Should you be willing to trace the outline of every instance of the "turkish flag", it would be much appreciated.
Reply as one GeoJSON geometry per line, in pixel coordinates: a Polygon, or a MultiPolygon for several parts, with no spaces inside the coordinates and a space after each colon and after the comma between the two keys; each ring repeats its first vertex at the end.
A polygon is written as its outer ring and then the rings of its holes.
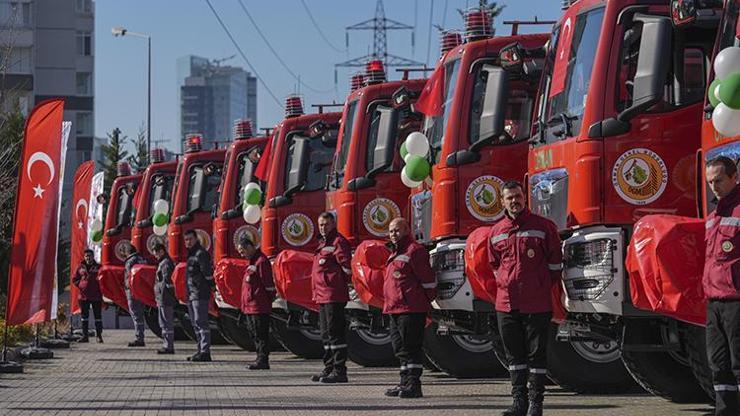
{"type": "Polygon", "coordinates": [[[64,100],[48,100],[37,105],[27,119],[23,144],[22,161],[18,181],[8,283],[8,296],[6,310],[7,325],[32,324],[52,319],[56,312],[54,308],[60,187],[63,157],[62,128],[64,100]]]}
{"type": "Polygon", "coordinates": [[[95,164],[94,161],[88,161],[81,164],[75,173],[73,189],[73,210],[71,211],[70,230],[70,275],[69,279],[70,285],[70,308],[71,314],[75,314],[80,313],[80,308],[78,303],[79,289],[72,282],[76,271],[83,259],[84,251],[87,247],[87,223],[90,204],[88,200],[90,193],[94,168],[95,164]]]}
{"type": "MultiPolygon", "coordinates": [[[[417,100],[413,105],[414,110],[430,117],[442,115],[442,107],[444,103],[444,95],[445,67],[441,65],[434,70],[431,76],[427,81],[417,100]]],[[[455,83],[455,80],[450,81],[455,83]]]]}
{"type": "MultiPolygon", "coordinates": [[[[262,181],[266,182],[268,181],[270,165],[271,155],[273,145],[274,133],[268,140],[262,155],[256,167],[253,175],[262,181]]],[[[278,128],[273,131],[277,132],[278,128]]]]}
{"type": "Polygon", "coordinates": [[[563,24],[560,30],[558,37],[556,53],[551,83],[551,88],[548,97],[552,97],[562,92],[565,88],[565,84],[568,64],[570,59],[574,29],[573,24],[572,17],[569,17],[563,24]]]}

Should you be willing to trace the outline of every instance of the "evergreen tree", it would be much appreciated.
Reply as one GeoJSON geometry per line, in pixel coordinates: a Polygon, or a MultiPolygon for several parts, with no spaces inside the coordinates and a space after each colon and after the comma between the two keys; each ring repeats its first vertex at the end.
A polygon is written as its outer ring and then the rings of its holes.
{"type": "Polygon", "coordinates": [[[141,125],[137,134],[137,137],[134,142],[134,149],[135,153],[127,158],[133,171],[143,172],[150,163],[150,156],[148,152],[148,145],[146,137],[146,130],[143,124],[141,125]]]}
{"type": "Polygon", "coordinates": [[[126,161],[128,157],[128,153],[124,148],[127,140],[127,136],[121,134],[121,130],[118,128],[114,128],[111,133],[107,133],[109,144],[101,146],[103,154],[103,160],[98,161],[105,175],[105,183],[104,187],[106,195],[110,192],[110,188],[117,175],[117,166],[120,161],[126,161]]]}

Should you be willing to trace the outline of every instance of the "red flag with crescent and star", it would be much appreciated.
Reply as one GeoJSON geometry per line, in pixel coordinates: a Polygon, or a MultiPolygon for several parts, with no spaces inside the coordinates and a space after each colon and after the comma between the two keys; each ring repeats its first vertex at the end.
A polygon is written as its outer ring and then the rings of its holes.
{"type": "Polygon", "coordinates": [[[63,154],[62,149],[62,126],[64,106],[64,100],[49,100],[38,104],[29,115],[26,123],[21,164],[19,171],[8,282],[8,296],[6,310],[6,324],[13,325],[39,323],[53,318],[57,311],[53,311],[56,286],[56,264],[60,187],[63,154]]]}
{"type": "Polygon", "coordinates": [[[71,314],[81,313],[78,301],[79,291],[76,285],[72,283],[75,273],[82,261],[85,249],[87,248],[87,224],[89,205],[88,199],[90,195],[91,184],[95,165],[94,161],[88,161],[81,164],[78,168],[75,174],[73,188],[73,199],[74,207],[71,213],[70,230],[70,273],[69,277],[70,287],[70,308],[71,314]]]}

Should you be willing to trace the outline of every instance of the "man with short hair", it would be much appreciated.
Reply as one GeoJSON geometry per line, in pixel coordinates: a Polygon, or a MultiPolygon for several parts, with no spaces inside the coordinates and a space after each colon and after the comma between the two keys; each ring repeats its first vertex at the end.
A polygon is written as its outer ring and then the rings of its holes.
{"type": "Polygon", "coordinates": [[[347,355],[345,307],[349,299],[349,293],[348,286],[351,282],[351,248],[346,238],[337,232],[335,219],[333,213],[325,212],[318,217],[318,226],[320,234],[320,243],[315,252],[311,275],[312,293],[313,300],[319,305],[319,322],[324,348],[324,354],[323,358],[324,368],[321,373],[312,377],[312,381],[319,381],[323,383],[347,383],[346,365],[347,355]]]}
{"type": "Polygon", "coordinates": [[[424,355],[422,348],[426,318],[431,308],[431,302],[436,296],[436,278],[431,268],[429,254],[425,247],[413,240],[410,235],[410,227],[407,220],[399,217],[392,220],[389,226],[390,247],[393,251],[387,261],[383,289],[384,300],[383,313],[390,316],[390,337],[395,354],[400,363],[400,384],[386,391],[385,396],[408,398],[423,397],[420,378],[423,370],[424,355]]]}
{"type": "Polygon", "coordinates": [[[133,297],[130,287],[130,283],[131,269],[138,264],[147,264],[146,260],[140,255],[134,246],[129,243],[127,246],[127,257],[124,264],[124,286],[129,308],[129,312],[134,325],[135,335],[134,341],[128,343],[128,347],[145,347],[144,335],[145,327],[144,306],[142,302],[133,297]]]}
{"type": "Polygon", "coordinates": [[[738,188],[738,175],[736,163],[728,157],[720,156],[706,163],[706,180],[712,192],[718,201],[715,210],[708,215],[705,223],[706,257],[703,276],[703,288],[707,301],[706,336],[707,353],[715,391],[715,415],[740,415],[738,388],[740,384],[740,194],[738,188]]]}
{"type": "Polygon", "coordinates": [[[489,259],[497,284],[496,302],[495,306],[499,330],[503,343],[512,385],[513,405],[503,412],[504,416],[542,416],[547,368],[547,340],[552,313],[551,294],[552,285],[560,283],[562,264],[561,244],[556,225],[550,220],[530,212],[525,203],[523,188],[519,182],[509,181],[502,186],[502,199],[506,215],[491,228],[488,244],[489,259]]]}
{"type": "Polygon", "coordinates": [[[168,254],[166,247],[162,243],[158,243],[153,246],[153,251],[158,263],[154,288],[154,292],[158,310],[158,318],[162,336],[163,343],[163,347],[157,350],[157,354],[174,354],[174,308],[177,303],[174,290],[174,286],[171,277],[175,267],[174,263],[168,254]]]}
{"type": "Polygon", "coordinates": [[[211,340],[208,313],[212,290],[215,286],[210,255],[200,243],[194,230],[190,229],[184,232],[184,242],[188,252],[186,271],[186,278],[188,294],[188,310],[192,325],[195,332],[198,351],[187,360],[197,362],[212,362],[210,351],[211,340]]]}
{"type": "Polygon", "coordinates": [[[96,334],[98,343],[103,343],[102,332],[102,318],[101,314],[102,296],[98,280],[98,274],[100,266],[95,260],[93,251],[89,249],[84,249],[83,260],[78,267],[72,280],[73,284],[78,287],[78,301],[81,312],[82,331],[83,335],[77,342],[85,343],[89,342],[89,310],[92,308],[95,321],[96,334]]]}
{"type": "Polygon", "coordinates": [[[247,316],[247,321],[254,340],[257,356],[255,361],[246,368],[252,370],[269,370],[269,337],[270,315],[272,308],[272,303],[275,297],[275,289],[271,265],[267,257],[257,248],[247,235],[243,235],[238,242],[237,249],[241,256],[250,261],[245,271],[241,295],[241,312],[247,316]]]}

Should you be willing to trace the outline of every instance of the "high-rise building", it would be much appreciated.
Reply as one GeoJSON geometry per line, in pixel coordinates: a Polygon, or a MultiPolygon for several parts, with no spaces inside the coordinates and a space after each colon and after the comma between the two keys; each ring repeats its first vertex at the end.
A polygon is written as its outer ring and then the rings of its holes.
{"type": "Polygon", "coordinates": [[[202,134],[206,143],[230,141],[233,124],[236,119],[249,118],[256,126],[257,122],[257,101],[256,78],[242,68],[222,65],[217,61],[210,61],[205,58],[190,55],[177,59],[177,70],[180,105],[180,136],[182,142],[187,134],[196,133],[202,134]]]}
{"type": "MultiPolygon", "coordinates": [[[[94,120],[93,108],[94,94],[94,0],[16,0],[12,1],[0,1],[0,89],[2,93],[2,110],[8,110],[16,106],[26,115],[40,101],[55,98],[62,98],[66,101],[64,119],[72,122],[67,151],[63,195],[70,195],[72,191],[72,181],[77,166],[82,162],[91,159],[93,154],[94,120]]],[[[63,200],[61,217],[62,229],[61,236],[68,235],[69,201],[63,200]]]]}

